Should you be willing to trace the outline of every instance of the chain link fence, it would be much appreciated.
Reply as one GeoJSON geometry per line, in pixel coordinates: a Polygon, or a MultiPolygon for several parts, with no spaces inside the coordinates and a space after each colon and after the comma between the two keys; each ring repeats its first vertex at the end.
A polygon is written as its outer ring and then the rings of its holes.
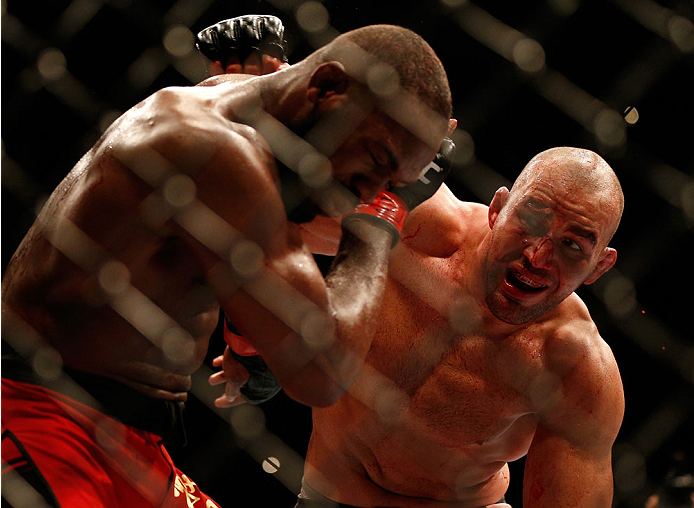
{"type": "MultiPolygon", "coordinates": [[[[612,245],[619,251],[618,265],[594,285],[580,290],[603,336],[614,351],[626,388],[626,416],[614,450],[615,508],[647,507],[654,494],[675,490],[691,478],[692,436],[694,417],[694,338],[689,321],[694,212],[693,106],[691,96],[694,83],[694,4],[684,0],[539,0],[511,3],[457,0],[441,0],[405,6],[395,2],[268,0],[58,0],[51,2],[9,0],[2,3],[2,251],[3,269],[53,188],[120,114],[161,87],[196,83],[207,77],[206,62],[195,50],[193,33],[219,20],[250,13],[278,15],[286,23],[289,60],[294,63],[346,30],[373,23],[395,23],[415,30],[433,46],[448,71],[459,127],[453,136],[458,148],[454,168],[447,183],[460,199],[488,203],[497,187],[509,184],[533,155],[551,146],[568,145],[594,149],[610,163],[621,180],[626,198],[626,212],[612,245]]],[[[216,332],[205,365],[195,376],[188,409],[189,447],[174,452],[179,468],[191,474],[204,491],[223,506],[292,506],[300,485],[305,450],[310,432],[310,410],[282,395],[260,407],[245,405],[220,411],[212,403],[222,389],[209,387],[210,358],[221,353],[224,344],[216,332]]],[[[123,281],[117,263],[100,267],[104,288],[113,292],[113,307],[135,326],[147,330],[155,315],[161,324],[170,319],[123,281]],[[143,307],[150,318],[140,324],[143,307]]],[[[88,264],[99,247],[68,226],[55,236],[55,245],[71,259],[88,264]]],[[[30,350],[36,371],[45,376],[59,376],[49,349],[30,350]]],[[[520,507],[522,461],[513,465],[508,502],[520,507]]],[[[32,344],[31,329],[18,322],[16,326],[32,344]]],[[[10,479],[3,478],[3,496],[14,490],[10,479]]],[[[174,191],[175,199],[185,199],[185,182],[174,191]]]]}

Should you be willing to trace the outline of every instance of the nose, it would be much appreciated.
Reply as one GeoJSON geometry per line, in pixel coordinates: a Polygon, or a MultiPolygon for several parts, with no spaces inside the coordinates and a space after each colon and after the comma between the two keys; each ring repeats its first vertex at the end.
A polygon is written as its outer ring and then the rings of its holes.
{"type": "Polygon", "coordinates": [[[533,266],[537,268],[547,268],[551,262],[552,258],[553,258],[554,246],[552,239],[547,236],[544,236],[526,246],[524,250],[524,254],[533,266]]]}

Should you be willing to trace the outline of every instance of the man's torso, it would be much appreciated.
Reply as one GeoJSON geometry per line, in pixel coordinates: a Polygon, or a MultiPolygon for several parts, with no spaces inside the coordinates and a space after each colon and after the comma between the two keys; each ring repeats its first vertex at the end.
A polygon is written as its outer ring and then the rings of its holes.
{"type": "MultiPolygon", "coordinates": [[[[490,337],[482,313],[475,310],[464,271],[470,269],[478,236],[471,234],[472,241],[464,241],[454,250],[436,257],[400,248],[391,262],[391,275],[386,292],[381,322],[362,373],[349,393],[331,408],[314,409],[314,431],[308,457],[307,482],[328,497],[350,504],[370,503],[387,506],[414,506],[416,498],[469,502],[472,507],[496,502],[505,493],[509,480],[507,463],[525,455],[532,441],[542,407],[559,383],[546,373],[544,343],[553,326],[551,318],[510,333],[490,337]]],[[[459,209],[462,223],[479,223],[481,209],[459,209]]]]}

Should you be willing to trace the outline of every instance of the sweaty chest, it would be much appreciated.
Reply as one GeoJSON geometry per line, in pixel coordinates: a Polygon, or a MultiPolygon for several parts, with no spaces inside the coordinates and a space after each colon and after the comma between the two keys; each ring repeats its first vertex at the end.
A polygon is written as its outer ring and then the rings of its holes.
{"type": "Polygon", "coordinates": [[[513,384],[512,379],[498,364],[497,347],[481,336],[471,335],[457,338],[453,345],[444,342],[450,331],[435,333],[436,323],[420,327],[421,337],[410,336],[407,344],[400,342],[401,352],[393,350],[381,363],[377,359],[378,345],[371,349],[370,363],[384,378],[375,377],[370,384],[377,393],[372,398],[374,411],[368,411],[358,435],[366,453],[358,446],[361,463],[372,478],[379,478],[397,490],[425,479],[434,486],[420,485],[417,489],[418,495],[449,492],[452,497],[459,487],[469,487],[485,481],[501,470],[504,464],[524,456],[528,450],[536,429],[538,420],[523,386],[513,384]],[[389,391],[395,403],[389,406],[387,398],[389,391]]]}
{"type": "Polygon", "coordinates": [[[451,319],[415,300],[406,289],[391,284],[386,295],[386,303],[393,312],[389,312],[380,327],[367,360],[399,389],[407,403],[409,426],[427,440],[448,447],[479,446],[506,440],[511,436],[518,441],[524,441],[522,434],[531,434],[535,424],[528,425],[528,416],[534,413],[532,401],[527,392],[528,380],[535,367],[530,346],[508,348],[477,333],[457,329],[451,325],[451,319]]]}
{"type": "Polygon", "coordinates": [[[493,353],[482,338],[472,336],[465,338],[443,357],[410,398],[410,413],[420,429],[433,440],[443,445],[456,447],[470,445],[480,446],[504,440],[505,436],[518,430],[516,424],[521,418],[533,412],[528,399],[517,387],[507,382],[506,376],[498,371],[499,366],[494,364],[493,353]]]}

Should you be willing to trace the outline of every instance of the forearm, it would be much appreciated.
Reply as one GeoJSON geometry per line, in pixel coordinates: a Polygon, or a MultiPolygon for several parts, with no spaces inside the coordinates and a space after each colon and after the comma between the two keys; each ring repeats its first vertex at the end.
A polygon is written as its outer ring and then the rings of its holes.
{"type": "Polygon", "coordinates": [[[365,221],[353,221],[352,231],[345,231],[338,253],[325,280],[316,269],[309,279],[301,279],[296,271],[287,272],[290,267],[309,267],[311,260],[310,255],[297,255],[284,258],[282,263],[272,263],[241,281],[232,275],[226,284],[223,278],[210,277],[217,282],[215,292],[222,296],[224,289],[235,279],[238,289],[222,299],[224,308],[231,322],[262,356],[289,396],[307,405],[322,406],[333,404],[352,383],[370,346],[386,280],[388,259],[392,237],[390,233],[365,221]]]}
{"type": "Polygon", "coordinates": [[[349,229],[344,229],[342,238],[338,252],[326,277],[330,314],[335,322],[337,339],[332,346],[323,352],[323,359],[336,374],[345,389],[352,383],[371,344],[381,307],[388,269],[388,261],[392,239],[390,233],[365,221],[351,221],[349,229]]]}
{"type": "Polygon", "coordinates": [[[358,373],[374,336],[387,276],[387,267],[392,237],[388,231],[363,221],[353,221],[349,230],[345,230],[336,256],[325,280],[327,299],[327,308],[315,307],[304,311],[298,329],[299,333],[285,337],[280,347],[274,350],[275,366],[271,366],[285,390],[291,397],[303,402],[308,399],[314,401],[309,405],[320,406],[332,405],[350,387],[358,373]]]}
{"type": "Polygon", "coordinates": [[[301,236],[311,253],[331,256],[335,256],[338,250],[342,235],[342,231],[339,220],[321,216],[317,216],[313,221],[306,223],[300,225],[301,236]]]}

